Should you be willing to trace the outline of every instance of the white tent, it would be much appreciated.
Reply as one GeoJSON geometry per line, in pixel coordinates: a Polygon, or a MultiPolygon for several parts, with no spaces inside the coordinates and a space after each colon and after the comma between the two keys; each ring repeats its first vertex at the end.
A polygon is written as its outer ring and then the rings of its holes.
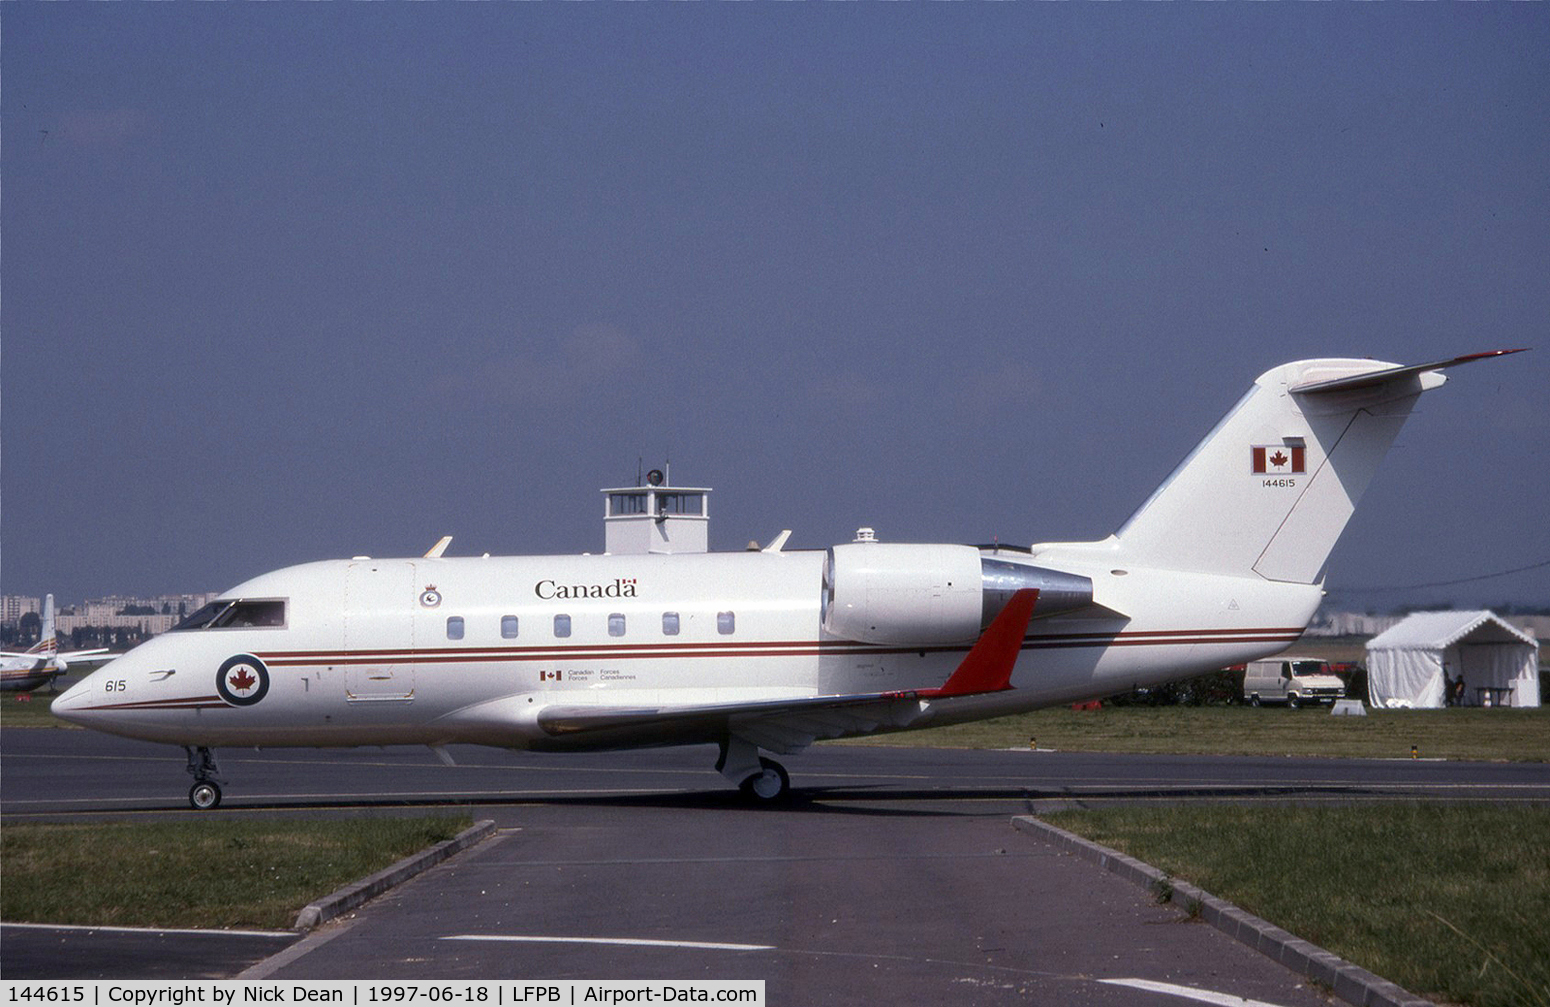
{"type": "Polygon", "coordinates": [[[1463,681],[1462,705],[1485,706],[1539,707],[1541,702],[1538,674],[1539,653],[1536,639],[1486,610],[1416,613],[1373,639],[1367,645],[1368,688],[1371,704],[1376,708],[1438,708],[1445,705],[1446,692],[1461,676],[1463,681]]]}

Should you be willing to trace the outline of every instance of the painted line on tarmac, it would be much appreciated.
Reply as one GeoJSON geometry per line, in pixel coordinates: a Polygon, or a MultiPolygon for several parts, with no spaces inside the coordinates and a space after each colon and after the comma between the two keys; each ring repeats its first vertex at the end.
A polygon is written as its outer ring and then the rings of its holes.
{"type": "MultiPolygon", "coordinates": [[[[772,951],[786,955],[868,959],[951,965],[1026,976],[1082,983],[1094,981],[1092,977],[977,963],[954,962],[931,958],[916,958],[912,956],[794,949],[771,945],[633,938],[572,937],[540,935],[486,935],[464,934],[439,937],[444,941],[538,943],[735,951],[772,951]]],[[[1285,1007],[1277,1004],[1209,990],[1141,979],[1109,979],[1098,982],[1191,999],[1218,1007],[1285,1007]]]]}
{"type": "Polygon", "coordinates": [[[465,941],[572,944],[675,948],[701,950],[750,951],[776,950],[775,946],[765,945],[630,938],[606,938],[529,935],[452,935],[439,938],[440,940],[465,941]]]}
{"type": "Polygon", "coordinates": [[[1249,999],[1234,995],[1167,983],[1141,979],[1104,979],[1097,981],[1101,983],[1160,993],[1193,1000],[1222,1007],[1283,1007],[1264,1001],[1249,999]]]}
{"type": "Polygon", "coordinates": [[[19,923],[4,922],[0,927],[10,928],[66,931],[126,933],[208,936],[235,936],[272,938],[277,937],[295,938],[296,931],[270,931],[174,928],[52,924],[19,923]]]}

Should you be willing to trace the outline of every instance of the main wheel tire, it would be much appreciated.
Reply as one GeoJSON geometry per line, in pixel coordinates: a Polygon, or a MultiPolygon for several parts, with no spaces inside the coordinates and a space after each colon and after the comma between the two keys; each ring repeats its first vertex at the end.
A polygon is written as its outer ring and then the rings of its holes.
{"type": "Polygon", "coordinates": [[[1295,694],[1289,694],[1287,702],[1290,709],[1297,709],[1299,706],[1299,697],[1295,694]]]}
{"type": "Polygon", "coordinates": [[[1261,706],[1261,701],[1258,694],[1253,694],[1250,699],[1250,706],[1257,707],[1261,706]]]}
{"type": "Polygon", "coordinates": [[[193,784],[189,792],[189,803],[195,810],[209,810],[217,807],[220,803],[222,795],[220,787],[216,783],[209,781],[201,781],[193,784]]]}
{"type": "Polygon", "coordinates": [[[740,786],[744,795],[757,802],[766,804],[778,802],[789,796],[789,776],[781,764],[771,759],[760,757],[761,770],[745,779],[740,786]]]}

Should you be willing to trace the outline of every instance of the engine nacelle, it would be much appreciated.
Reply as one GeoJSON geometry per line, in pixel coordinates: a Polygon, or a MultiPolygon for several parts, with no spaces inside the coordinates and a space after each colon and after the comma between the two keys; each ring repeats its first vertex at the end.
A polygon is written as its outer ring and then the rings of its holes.
{"type": "Polygon", "coordinates": [[[904,544],[860,542],[831,547],[824,572],[823,627],[833,635],[869,643],[913,646],[972,642],[980,635],[983,609],[980,550],[970,546],[904,544]]]}
{"type": "Polygon", "coordinates": [[[824,630],[833,635],[872,644],[914,646],[967,643],[976,640],[1018,590],[1035,589],[1040,593],[1032,616],[1037,619],[1084,609],[1093,603],[1093,586],[1090,578],[985,555],[977,546],[888,544],[864,541],[831,547],[825,567],[822,605],[824,630]]]}

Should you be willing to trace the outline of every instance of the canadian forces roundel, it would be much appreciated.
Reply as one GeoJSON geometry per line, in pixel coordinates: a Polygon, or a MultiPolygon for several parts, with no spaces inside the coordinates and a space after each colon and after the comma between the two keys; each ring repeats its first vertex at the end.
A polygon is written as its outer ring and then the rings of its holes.
{"type": "Polygon", "coordinates": [[[267,668],[259,658],[248,654],[240,654],[227,659],[221,666],[216,677],[216,687],[219,694],[227,703],[238,706],[247,706],[255,704],[264,698],[269,688],[270,680],[267,668]]]}

